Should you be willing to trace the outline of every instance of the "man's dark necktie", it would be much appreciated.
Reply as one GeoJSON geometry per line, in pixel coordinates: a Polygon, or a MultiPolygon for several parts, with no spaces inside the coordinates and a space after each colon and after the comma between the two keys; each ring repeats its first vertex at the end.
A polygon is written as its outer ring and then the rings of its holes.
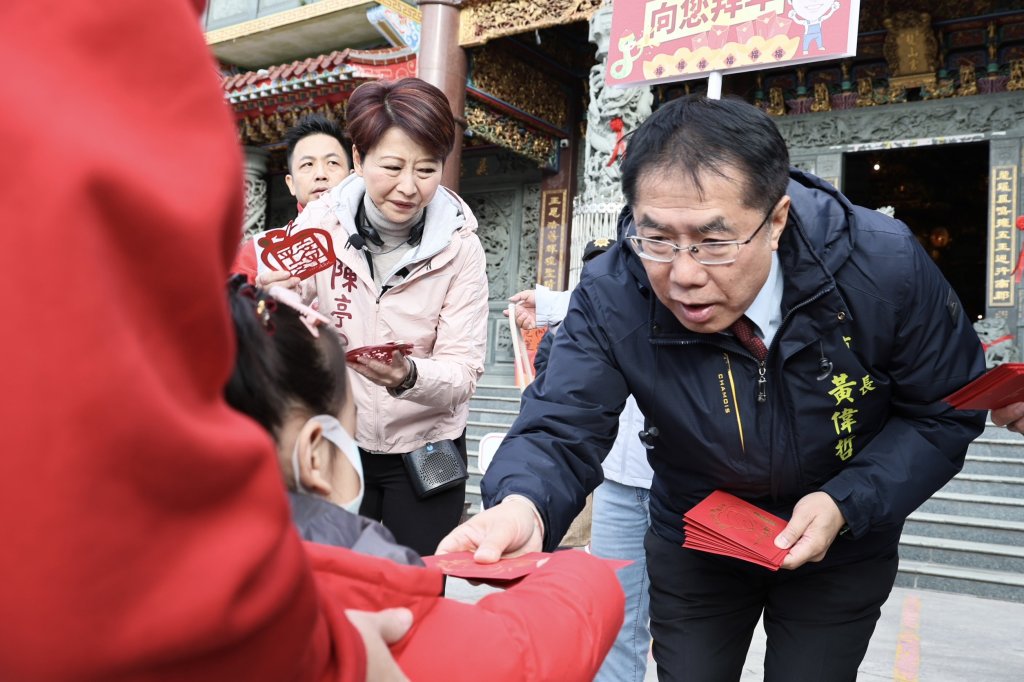
{"type": "Polygon", "coordinates": [[[767,355],[767,349],[764,343],[755,333],[755,327],[751,320],[746,316],[742,316],[733,323],[730,330],[741,344],[752,353],[757,360],[763,362],[767,355]]]}

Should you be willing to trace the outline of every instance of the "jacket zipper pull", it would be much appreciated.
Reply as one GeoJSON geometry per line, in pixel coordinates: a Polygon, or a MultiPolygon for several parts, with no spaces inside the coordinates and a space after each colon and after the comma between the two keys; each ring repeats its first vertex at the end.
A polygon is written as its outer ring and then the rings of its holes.
{"type": "Polygon", "coordinates": [[[758,388],[757,403],[765,403],[767,399],[766,392],[766,368],[765,361],[760,361],[758,369],[758,388]]]}

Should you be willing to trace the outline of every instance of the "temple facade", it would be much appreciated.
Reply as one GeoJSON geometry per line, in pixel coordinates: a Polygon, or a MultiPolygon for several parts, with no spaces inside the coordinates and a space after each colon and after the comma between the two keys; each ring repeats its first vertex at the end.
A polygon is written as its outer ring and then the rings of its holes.
{"type": "MultiPolygon", "coordinates": [[[[582,245],[591,238],[613,236],[622,201],[617,164],[632,129],[661,104],[684,93],[706,91],[706,78],[639,88],[611,88],[604,83],[613,7],[602,0],[423,0],[419,2],[335,0],[210,0],[204,19],[208,44],[221,62],[225,99],[234,110],[246,156],[247,209],[244,230],[256,231],[288,222],[296,208],[284,184],[283,132],[301,115],[315,110],[343,121],[347,97],[361,81],[419,75],[446,92],[465,134],[445,168],[445,183],[459,191],[476,212],[488,257],[492,305],[488,371],[511,372],[513,350],[501,312],[509,295],[539,282],[560,290],[576,282],[582,245]]],[[[993,362],[1015,358],[1024,324],[1020,283],[1022,238],[1021,169],[1024,156],[1024,2],[1003,0],[861,0],[856,55],[847,59],[724,75],[723,93],[747,99],[772,115],[790,146],[793,163],[828,180],[860,204],[886,211],[905,221],[949,279],[978,325],[993,362]]]]}

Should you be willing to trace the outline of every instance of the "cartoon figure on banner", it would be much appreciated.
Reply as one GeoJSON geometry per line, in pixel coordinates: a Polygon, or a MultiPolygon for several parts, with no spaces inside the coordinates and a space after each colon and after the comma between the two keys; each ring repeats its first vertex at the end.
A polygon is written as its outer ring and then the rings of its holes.
{"type": "Polygon", "coordinates": [[[789,18],[804,26],[805,33],[802,45],[802,54],[807,55],[811,43],[817,43],[817,51],[826,51],[823,43],[822,24],[840,8],[840,2],[833,0],[790,0],[792,8],[788,14],[789,18]]]}
{"type": "Polygon", "coordinates": [[[612,77],[618,80],[624,79],[629,76],[634,63],[641,53],[643,48],[633,32],[630,32],[620,38],[618,42],[618,47],[622,55],[622,57],[611,65],[610,70],[612,77]]]}

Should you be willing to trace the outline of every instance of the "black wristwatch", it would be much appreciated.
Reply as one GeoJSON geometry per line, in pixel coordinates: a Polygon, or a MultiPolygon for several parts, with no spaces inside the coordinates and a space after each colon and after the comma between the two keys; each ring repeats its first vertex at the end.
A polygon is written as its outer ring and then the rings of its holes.
{"type": "Polygon", "coordinates": [[[410,357],[408,360],[410,368],[409,372],[404,380],[397,386],[388,388],[388,392],[394,397],[399,397],[400,395],[414,386],[418,377],[417,367],[414,361],[410,357]]]}

